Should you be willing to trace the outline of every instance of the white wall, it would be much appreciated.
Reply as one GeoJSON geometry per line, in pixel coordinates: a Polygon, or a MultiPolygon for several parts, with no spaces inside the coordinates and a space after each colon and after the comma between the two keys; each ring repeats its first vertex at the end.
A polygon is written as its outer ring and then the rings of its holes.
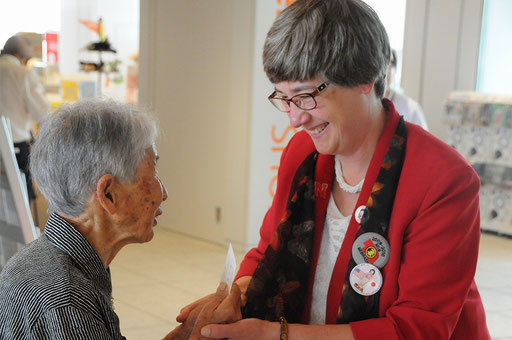
{"type": "Polygon", "coordinates": [[[96,21],[102,17],[107,37],[118,53],[114,55],[105,54],[105,59],[117,58],[125,60],[132,54],[138,51],[139,39],[139,0],[110,0],[106,1],[96,0],[62,0],[61,5],[61,30],[59,38],[60,69],[61,73],[75,73],[79,71],[79,60],[88,59],[95,62],[98,57],[97,53],[84,51],[84,47],[90,43],[99,41],[98,35],[81,24],[79,20],[87,20],[96,21]]]}
{"type": "Polygon", "coordinates": [[[253,76],[252,105],[250,127],[251,131],[250,154],[249,189],[247,225],[248,230],[247,241],[248,246],[252,247],[256,246],[260,238],[259,232],[264,216],[271,204],[276,187],[278,169],[282,151],[296,131],[289,126],[289,121],[286,114],[275,109],[267,98],[273,91],[273,86],[268,79],[263,69],[262,55],[265,38],[278,12],[284,9],[286,5],[284,1],[256,1],[254,31],[254,57],[252,67],[253,76]]]}
{"type": "Polygon", "coordinates": [[[387,32],[391,47],[401,52],[403,44],[403,38],[405,19],[406,0],[362,0],[365,2],[378,14],[379,18],[385,27],[387,32]]]}
{"type": "MultiPolygon", "coordinates": [[[[98,53],[83,50],[89,43],[99,41],[98,35],[80,23],[80,20],[87,20],[96,21],[101,17],[103,21],[107,37],[117,54],[107,53],[102,53],[104,62],[117,59],[122,61],[119,69],[125,79],[130,56],[139,51],[139,0],[61,0],[61,30],[59,34],[59,69],[62,74],[77,74],[80,69],[79,61],[99,62],[98,53]]],[[[105,80],[103,76],[102,89],[102,94],[123,101],[125,97],[125,82],[120,85],[112,83],[109,88],[105,88],[105,80]]]]}
{"type": "Polygon", "coordinates": [[[16,1],[6,0],[0,0],[0,50],[8,38],[19,32],[33,32],[42,34],[48,31],[59,31],[61,27],[60,13],[61,0],[45,0],[47,1],[33,0],[16,1]]]}
{"type": "Polygon", "coordinates": [[[457,90],[476,90],[476,85],[483,0],[409,0],[407,4],[403,55],[402,76],[401,83],[405,93],[417,101],[422,105],[430,131],[435,135],[444,139],[446,135],[442,113],[443,103],[450,91],[457,90]]]}
{"type": "Polygon", "coordinates": [[[251,101],[253,42],[253,23],[254,1],[224,0],[207,1],[201,0],[156,0],[141,2],[140,41],[140,103],[153,109],[159,119],[162,133],[157,145],[161,158],[159,162],[160,175],[169,193],[159,225],[219,243],[230,241],[239,249],[245,248],[247,233],[246,223],[247,211],[249,136],[249,124],[251,101]],[[216,220],[217,208],[221,210],[220,222],[216,220]]]}

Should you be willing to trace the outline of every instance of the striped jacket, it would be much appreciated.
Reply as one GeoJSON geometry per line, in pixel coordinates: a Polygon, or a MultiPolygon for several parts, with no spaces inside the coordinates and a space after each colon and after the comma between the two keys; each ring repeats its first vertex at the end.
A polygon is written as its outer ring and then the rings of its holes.
{"type": "Polygon", "coordinates": [[[0,276],[0,339],[126,339],[120,334],[119,320],[113,309],[111,280],[109,270],[105,268],[98,254],[84,236],[58,215],[54,214],[49,218],[43,235],[13,256],[4,268],[0,276]]]}

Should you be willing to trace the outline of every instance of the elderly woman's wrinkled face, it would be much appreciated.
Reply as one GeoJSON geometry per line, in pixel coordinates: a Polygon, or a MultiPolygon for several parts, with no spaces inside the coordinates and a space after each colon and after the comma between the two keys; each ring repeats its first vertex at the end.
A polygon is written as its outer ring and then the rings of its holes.
{"type": "MultiPolygon", "coordinates": [[[[287,114],[291,125],[296,128],[302,127],[311,137],[317,150],[323,154],[336,155],[344,155],[353,153],[362,143],[372,118],[364,115],[365,97],[362,93],[362,86],[351,88],[343,87],[330,83],[315,99],[318,107],[310,110],[303,110],[292,104],[287,114]]],[[[323,81],[319,79],[313,79],[305,82],[295,81],[290,82],[285,81],[275,84],[276,96],[284,98],[290,98],[296,95],[313,92],[323,81]]]]}
{"type": "Polygon", "coordinates": [[[156,163],[158,159],[155,148],[148,148],[146,152],[146,156],[142,161],[137,173],[137,180],[135,183],[126,185],[127,192],[126,199],[123,203],[123,212],[125,219],[120,231],[127,234],[129,240],[134,243],[148,242],[153,238],[153,228],[157,223],[157,217],[162,214],[162,210],[161,203],[167,199],[167,192],[165,187],[159,178],[156,169],[156,163]]]}

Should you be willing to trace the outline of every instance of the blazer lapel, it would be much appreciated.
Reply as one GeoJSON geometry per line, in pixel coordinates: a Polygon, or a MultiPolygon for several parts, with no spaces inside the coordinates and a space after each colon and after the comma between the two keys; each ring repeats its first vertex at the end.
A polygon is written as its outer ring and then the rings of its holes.
{"type": "Polygon", "coordinates": [[[332,189],[332,185],[334,177],[334,156],[319,154],[315,170],[315,229],[313,247],[313,251],[310,266],[309,281],[304,310],[302,317],[302,323],[307,324],[309,323],[310,315],[313,284],[318,260],[321,241],[324,224],[325,222],[326,212],[332,189]]]}
{"type": "MultiPolygon", "coordinates": [[[[388,118],[382,134],[379,140],[375,151],[366,174],[364,184],[350,221],[349,226],[336,261],[330,281],[327,299],[326,316],[326,324],[335,324],[337,320],[338,312],[341,302],[343,287],[348,266],[351,257],[352,247],[358,230],[360,226],[355,220],[355,210],[362,205],[366,205],[381,167],[384,158],[399,121],[400,117],[392,107],[389,107],[388,118]]],[[[315,235],[315,245],[316,243],[316,233],[315,235]]]]}

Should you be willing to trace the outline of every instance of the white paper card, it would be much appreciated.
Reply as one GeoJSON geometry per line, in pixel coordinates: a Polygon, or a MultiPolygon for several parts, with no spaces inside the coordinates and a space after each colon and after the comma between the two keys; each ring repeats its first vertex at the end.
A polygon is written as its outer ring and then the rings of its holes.
{"type": "Polygon", "coordinates": [[[220,281],[221,282],[226,282],[228,285],[228,293],[230,292],[233,280],[234,280],[236,269],[236,261],[231,243],[230,242],[229,246],[224,266],[220,281]]]}

